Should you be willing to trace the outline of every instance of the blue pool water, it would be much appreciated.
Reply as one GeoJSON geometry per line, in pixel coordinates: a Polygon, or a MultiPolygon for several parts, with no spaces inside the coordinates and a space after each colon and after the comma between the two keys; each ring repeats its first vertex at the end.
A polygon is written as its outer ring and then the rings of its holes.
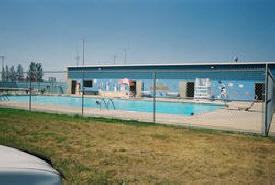
{"type": "MultiPolygon", "coordinates": [[[[164,113],[184,115],[189,115],[192,113],[196,114],[214,110],[219,109],[223,107],[223,105],[203,104],[196,103],[168,102],[162,102],[158,101],[156,104],[156,113],[164,113]]],[[[57,96],[32,96],[32,102],[42,104],[61,105],[79,107],[81,107],[82,100],[81,97],[57,96]]],[[[131,100],[113,99],[114,104],[116,109],[121,110],[130,111],[134,111],[153,112],[153,102],[149,101],[137,100],[131,100]]],[[[89,98],[85,97],[84,100],[84,107],[91,108],[100,108],[96,101],[100,101],[100,99],[94,98],[89,98]]],[[[8,98],[12,101],[29,102],[29,96],[11,96],[8,98]]],[[[103,104],[101,108],[104,108],[103,104]]],[[[112,108],[112,106],[109,107],[112,108]]]]}

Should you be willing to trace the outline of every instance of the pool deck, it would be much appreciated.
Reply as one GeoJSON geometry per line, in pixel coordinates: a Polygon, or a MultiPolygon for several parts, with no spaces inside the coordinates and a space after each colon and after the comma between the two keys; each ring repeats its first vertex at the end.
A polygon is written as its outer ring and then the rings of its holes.
{"type": "MultiPolygon", "coordinates": [[[[183,116],[175,114],[156,113],[156,122],[161,124],[165,124],[189,127],[202,128],[233,131],[244,132],[261,134],[262,132],[263,112],[262,114],[263,103],[255,103],[250,111],[240,110],[241,109],[249,106],[252,102],[227,102],[228,107],[223,108],[213,111],[205,112],[200,114],[196,114],[192,116],[183,116]]],[[[148,112],[129,111],[115,110],[102,110],[94,108],[84,108],[84,116],[97,117],[115,118],[127,120],[135,120],[149,122],[153,122],[153,114],[148,112]]],[[[32,103],[31,110],[38,111],[54,113],[77,114],[81,114],[81,107],[76,107],[57,105],[49,105],[34,103],[32,103]]],[[[6,107],[22,109],[29,110],[29,105],[28,103],[12,101],[2,101],[0,104],[1,107],[6,107]]],[[[275,135],[275,123],[272,123],[270,130],[270,135],[275,135]]],[[[275,117],[272,122],[275,122],[275,117]]]]}

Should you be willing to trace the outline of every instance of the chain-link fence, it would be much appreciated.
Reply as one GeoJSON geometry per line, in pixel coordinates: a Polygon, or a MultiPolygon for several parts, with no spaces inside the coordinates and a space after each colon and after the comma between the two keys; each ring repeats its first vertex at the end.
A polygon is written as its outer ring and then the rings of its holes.
{"type": "Polygon", "coordinates": [[[268,66],[262,65],[255,68],[224,68],[217,66],[210,66],[206,68],[203,66],[199,69],[190,67],[186,68],[174,69],[164,68],[156,70],[154,66],[148,67],[141,67],[134,70],[115,67],[109,70],[104,70],[104,67],[97,67],[94,69],[77,67],[69,69],[66,71],[44,72],[42,78],[38,78],[38,74],[29,74],[25,73],[23,79],[13,81],[3,79],[0,83],[0,106],[20,108],[31,110],[60,113],[79,114],[85,116],[91,116],[143,121],[177,125],[182,126],[259,133],[266,135],[271,132],[275,134],[275,130],[272,126],[273,108],[273,77],[268,66]]]}
{"type": "Polygon", "coordinates": [[[177,115],[169,116],[163,108],[165,103],[159,98],[157,109],[162,113],[157,116],[157,122],[166,122],[178,124],[186,124],[190,126],[209,128],[244,131],[261,132],[262,114],[263,100],[260,99],[263,93],[264,75],[264,71],[244,71],[228,70],[216,71],[207,70],[203,71],[174,72],[169,73],[165,72],[158,73],[157,84],[157,88],[162,89],[173,89],[173,91],[169,91],[163,96],[163,91],[158,91],[158,95],[164,99],[170,98],[166,101],[170,101],[172,97],[176,98],[179,103],[173,106],[173,109],[169,109],[169,113],[182,112],[183,116],[182,118],[177,115]],[[174,79],[178,79],[175,83],[174,79]]]}

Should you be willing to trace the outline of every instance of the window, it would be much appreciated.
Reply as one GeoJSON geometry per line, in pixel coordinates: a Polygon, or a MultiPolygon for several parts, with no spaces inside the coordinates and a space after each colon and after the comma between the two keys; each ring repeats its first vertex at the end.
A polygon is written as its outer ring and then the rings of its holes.
{"type": "Polygon", "coordinates": [[[93,81],[91,80],[87,80],[85,81],[84,79],[84,87],[92,87],[93,85],[93,81]]]}
{"type": "Polygon", "coordinates": [[[264,100],[264,98],[265,88],[264,83],[255,83],[255,100],[264,100]]]}

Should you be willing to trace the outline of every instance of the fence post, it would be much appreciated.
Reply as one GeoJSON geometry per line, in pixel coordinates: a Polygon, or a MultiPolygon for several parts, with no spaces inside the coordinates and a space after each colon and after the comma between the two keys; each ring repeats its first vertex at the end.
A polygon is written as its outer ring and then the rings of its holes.
{"type": "Polygon", "coordinates": [[[268,97],[268,64],[266,64],[265,73],[265,100],[264,105],[265,105],[264,109],[265,107],[264,112],[264,127],[263,131],[264,131],[263,135],[266,136],[267,136],[268,132],[267,134],[267,110],[268,112],[267,108],[268,109],[267,105],[268,97]]]}
{"type": "Polygon", "coordinates": [[[84,72],[82,69],[82,85],[81,90],[82,88],[81,92],[82,90],[82,98],[81,96],[82,100],[82,117],[84,114],[84,72]]]}
{"type": "Polygon", "coordinates": [[[155,124],[156,120],[156,72],[153,72],[153,121],[155,124]]]}
{"type": "Polygon", "coordinates": [[[84,44],[85,42],[83,38],[82,43],[82,61],[83,59],[82,63],[83,61],[82,66],[82,115],[83,117],[84,107],[84,55],[85,57],[84,50],[84,44]]]}
{"type": "MultiPolygon", "coordinates": [[[[32,90],[31,83],[31,76],[33,75],[30,75],[29,78],[29,111],[31,111],[31,88],[32,90]]],[[[30,73],[31,73],[31,72],[30,71],[30,73]]]]}

